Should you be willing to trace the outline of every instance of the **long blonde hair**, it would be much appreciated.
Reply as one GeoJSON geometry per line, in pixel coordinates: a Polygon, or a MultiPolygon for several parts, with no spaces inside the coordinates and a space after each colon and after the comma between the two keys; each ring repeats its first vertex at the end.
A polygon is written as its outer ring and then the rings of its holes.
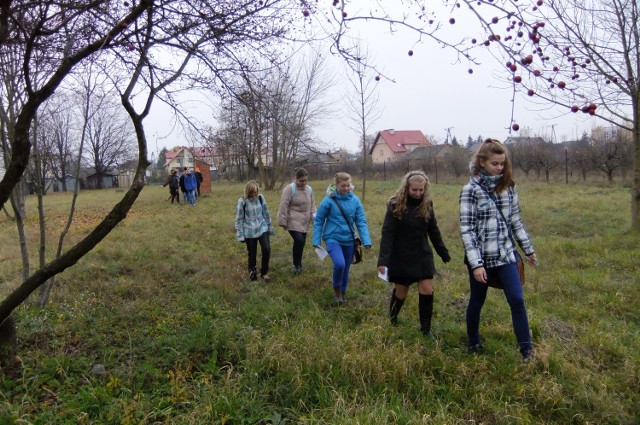
{"type": "Polygon", "coordinates": [[[407,212],[407,200],[409,196],[408,192],[410,183],[420,180],[425,182],[425,188],[422,200],[418,208],[419,216],[425,220],[425,221],[429,219],[431,202],[430,193],[430,183],[426,174],[422,170],[409,171],[405,176],[404,176],[398,189],[394,195],[388,200],[392,207],[393,216],[399,219],[407,212]]]}
{"type": "Polygon", "coordinates": [[[511,162],[507,148],[500,142],[494,139],[488,138],[481,145],[473,156],[471,162],[471,171],[473,175],[479,174],[482,168],[480,164],[481,161],[487,161],[491,154],[505,154],[505,160],[504,167],[502,171],[502,177],[496,186],[495,190],[497,194],[507,189],[515,186],[515,182],[513,178],[511,162]]]}

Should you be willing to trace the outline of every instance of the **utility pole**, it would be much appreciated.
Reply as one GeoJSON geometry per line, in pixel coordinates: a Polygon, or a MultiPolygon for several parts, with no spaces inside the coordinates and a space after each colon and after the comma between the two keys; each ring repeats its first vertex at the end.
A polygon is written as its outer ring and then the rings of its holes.
{"type": "Polygon", "coordinates": [[[551,142],[555,144],[557,141],[556,133],[555,132],[555,128],[557,124],[552,124],[551,127],[552,128],[551,135],[551,142]]]}
{"type": "Polygon", "coordinates": [[[445,128],[446,132],[446,135],[445,144],[449,144],[449,139],[451,135],[451,130],[455,127],[447,127],[449,128],[445,128]]]}

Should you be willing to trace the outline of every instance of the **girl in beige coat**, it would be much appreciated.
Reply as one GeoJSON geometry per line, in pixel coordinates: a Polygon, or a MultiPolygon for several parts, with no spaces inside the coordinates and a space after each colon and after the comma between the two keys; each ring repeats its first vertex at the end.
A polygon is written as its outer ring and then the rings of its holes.
{"type": "Polygon", "coordinates": [[[278,214],[278,225],[288,230],[293,240],[293,247],[292,251],[293,263],[293,267],[292,271],[296,274],[300,273],[302,269],[301,263],[307,234],[309,227],[315,216],[316,210],[315,201],[311,187],[307,185],[308,176],[307,171],[303,168],[299,168],[296,172],[295,181],[284,188],[282,194],[280,206],[278,214]]]}

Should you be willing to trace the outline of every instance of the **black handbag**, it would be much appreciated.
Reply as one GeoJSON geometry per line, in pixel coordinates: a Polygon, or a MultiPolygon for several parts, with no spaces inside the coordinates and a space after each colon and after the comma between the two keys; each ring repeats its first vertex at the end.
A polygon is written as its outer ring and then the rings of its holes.
{"type": "Polygon", "coordinates": [[[356,236],[355,232],[351,224],[339,203],[335,197],[332,198],[338,207],[350,230],[352,234],[354,241],[354,252],[353,257],[351,263],[354,264],[360,263],[362,260],[362,243],[360,238],[356,236]]]}

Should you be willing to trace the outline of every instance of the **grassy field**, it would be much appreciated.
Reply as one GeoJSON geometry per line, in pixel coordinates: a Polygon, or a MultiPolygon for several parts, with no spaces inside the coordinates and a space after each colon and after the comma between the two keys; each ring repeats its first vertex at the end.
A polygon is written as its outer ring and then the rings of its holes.
{"type": "MultiPolygon", "coordinates": [[[[84,259],[61,275],[45,310],[27,304],[16,312],[22,368],[16,377],[3,377],[0,386],[0,424],[147,424],[156,423],[189,424],[634,424],[640,423],[640,247],[638,235],[629,234],[629,189],[569,185],[523,184],[519,190],[524,219],[536,247],[541,267],[527,269],[525,292],[537,361],[522,365],[512,331],[508,306],[501,292],[491,289],[483,314],[481,329],[487,350],[486,355],[466,355],[464,315],[469,293],[458,230],[457,205],[460,185],[433,185],[435,212],[454,261],[444,265],[437,259],[434,329],[439,338],[435,342],[425,339],[418,330],[417,293],[413,287],[396,329],[388,325],[387,311],[390,286],[377,278],[375,266],[385,204],[398,182],[369,182],[365,205],[374,245],[361,264],[353,266],[347,307],[333,305],[330,283],[331,261],[319,262],[308,244],[302,276],[291,275],[290,236],[280,228],[272,239],[271,284],[247,280],[245,245],[236,242],[233,226],[236,201],[244,185],[219,184],[194,207],[168,204],[166,187],[146,186],[127,219],[84,259]]],[[[0,296],[17,286],[21,267],[14,224],[2,216],[0,223],[0,296]]],[[[107,190],[81,193],[80,211],[68,240],[69,244],[86,233],[123,193],[107,190]]],[[[46,197],[49,245],[54,248],[70,199],[66,193],[46,197]]],[[[37,217],[34,198],[28,200],[32,258],[37,258],[37,217]]],[[[273,216],[277,213],[279,194],[265,193],[273,216]]],[[[319,198],[327,182],[311,182],[319,198]]]]}

